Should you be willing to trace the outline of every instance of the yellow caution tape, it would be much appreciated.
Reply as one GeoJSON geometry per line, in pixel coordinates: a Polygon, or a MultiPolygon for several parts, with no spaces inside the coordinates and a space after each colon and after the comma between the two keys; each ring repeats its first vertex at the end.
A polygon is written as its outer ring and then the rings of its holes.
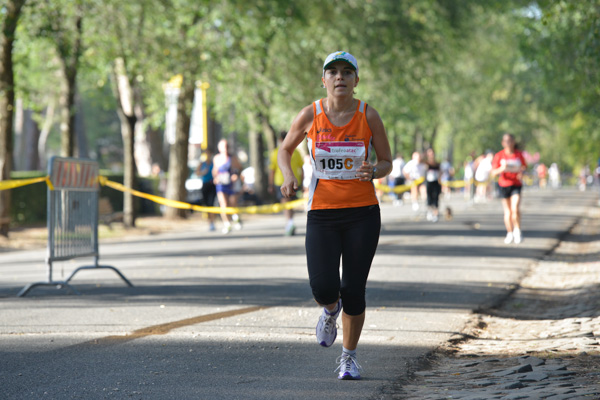
{"type": "MultiPolygon", "coordinates": [[[[424,178],[421,178],[408,185],[401,185],[393,187],[393,188],[386,185],[382,185],[378,184],[375,185],[376,189],[383,191],[384,193],[388,193],[393,192],[399,194],[409,191],[412,187],[417,186],[424,182],[424,178]]],[[[442,186],[453,188],[462,188],[466,186],[467,182],[461,180],[459,181],[451,181],[443,182],[442,186]]],[[[467,183],[478,185],[488,185],[491,181],[480,182],[472,179],[467,183]]]]}
{"type": "Polygon", "coordinates": [[[492,179],[490,179],[486,181],[479,181],[473,180],[473,183],[478,186],[486,186],[490,184],[495,180],[492,179]]]}
{"type": "MultiPolygon", "coordinates": [[[[98,180],[101,185],[107,186],[120,191],[130,193],[138,197],[144,198],[165,206],[181,209],[188,209],[200,212],[219,214],[219,213],[234,214],[242,213],[251,214],[267,214],[276,213],[286,210],[293,209],[306,203],[306,199],[300,199],[291,201],[284,203],[278,203],[258,206],[236,207],[210,207],[194,205],[189,203],[168,199],[158,196],[138,191],[127,187],[119,183],[108,180],[106,177],[99,176],[98,180]]],[[[0,181],[0,191],[12,189],[41,182],[46,182],[50,190],[55,190],[49,176],[44,177],[25,179],[0,181]]],[[[376,189],[380,190],[386,193],[392,192],[400,194],[409,190],[413,187],[422,184],[425,178],[421,178],[408,185],[404,185],[396,186],[392,188],[386,185],[375,184],[376,189]]],[[[449,181],[441,184],[453,188],[459,188],[467,186],[465,181],[449,181]]],[[[480,182],[471,179],[469,183],[479,185],[487,185],[492,181],[480,182]]],[[[533,184],[533,180],[528,177],[523,177],[524,182],[529,185],[533,184]]]]}
{"type": "Polygon", "coordinates": [[[28,185],[45,181],[52,190],[52,185],[48,176],[44,177],[24,179],[10,180],[0,181],[0,190],[7,190],[28,185]]]}
{"type": "Polygon", "coordinates": [[[285,203],[278,203],[259,206],[237,207],[210,207],[194,205],[189,203],[168,199],[158,196],[138,191],[127,187],[119,183],[108,180],[106,177],[100,176],[98,179],[100,184],[104,185],[123,192],[127,192],[139,197],[147,199],[166,206],[181,209],[187,209],[201,212],[218,214],[222,213],[231,214],[238,214],[242,213],[251,214],[264,214],[277,213],[283,210],[292,209],[304,204],[307,200],[301,199],[292,201],[285,203]]]}
{"type": "MultiPolygon", "coordinates": [[[[445,186],[451,188],[462,188],[466,186],[467,184],[465,181],[461,180],[459,181],[447,181],[442,183],[442,186],[445,186]]],[[[474,181],[472,180],[468,183],[472,183],[474,181]]]]}
{"type": "MultiPolygon", "coordinates": [[[[462,188],[468,185],[466,181],[448,181],[441,184],[445,186],[452,188],[462,188]]],[[[491,179],[483,182],[477,181],[473,179],[472,179],[468,181],[468,184],[474,184],[480,186],[485,186],[491,183],[492,181],[491,179]]]]}
{"type": "Polygon", "coordinates": [[[387,185],[375,184],[375,189],[380,190],[385,193],[389,193],[391,192],[399,194],[403,193],[410,190],[412,187],[417,186],[424,182],[424,178],[419,178],[411,183],[411,184],[404,185],[400,185],[393,187],[393,188],[387,185]]]}

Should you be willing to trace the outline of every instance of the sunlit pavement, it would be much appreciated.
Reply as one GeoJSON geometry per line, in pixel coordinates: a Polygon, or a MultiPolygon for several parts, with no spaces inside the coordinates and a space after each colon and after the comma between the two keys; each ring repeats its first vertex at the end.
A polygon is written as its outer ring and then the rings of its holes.
{"type": "MultiPolygon", "coordinates": [[[[160,399],[376,399],[389,397],[392,383],[406,368],[461,329],[473,309],[500,301],[520,279],[531,264],[548,253],[586,208],[597,203],[597,193],[568,190],[542,192],[531,189],[524,192],[523,215],[524,242],[520,245],[505,245],[500,201],[468,206],[458,195],[441,207],[452,206],[454,218],[433,224],[425,220],[423,208],[415,214],[409,204],[399,207],[382,204],[383,230],[367,288],[367,318],[358,354],[365,376],[361,382],[337,381],[334,362],[341,352],[341,328],[336,345],[326,350],[317,344],[313,332],[320,312],[311,298],[305,265],[304,240],[305,214],[297,214],[297,236],[283,237],[283,216],[268,216],[247,220],[243,230],[224,235],[208,231],[204,224],[191,231],[101,243],[101,263],[118,267],[136,286],[128,289],[111,271],[84,271],[71,282],[83,295],[75,297],[65,289],[36,288],[25,298],[14,297],[25,284],[45,279],[44,250],[0,254],[0,395],[6,399],[93,399],[97,398],[160,399]]],[[[56,264],[56,278],[66,277],[77,266],[89,260],[82,259],[56,264]]]]}

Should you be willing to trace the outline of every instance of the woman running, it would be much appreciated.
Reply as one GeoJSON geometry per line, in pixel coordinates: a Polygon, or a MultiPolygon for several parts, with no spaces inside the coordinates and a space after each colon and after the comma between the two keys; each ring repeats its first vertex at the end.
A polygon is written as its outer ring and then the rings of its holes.
{"type": "Polygon", "coordinates": [[[366,282],[378,242],[381,223],[379,206],[372,180],[386,176],[392,169],[391,152],[383,124],[376,110],[352,95],[359,81],[357,61],[350,53],[336,51],[327,57],[323,66],[322,82],[327,91],[327,96],[302,109],[295,119],[278,155],[278,161],[285,180],[280,189],[284,197],[293,197],[299,186],[290,166],[293,150],[307,137],[313,172],[309,192],[306,238],[305,242],[310,285],[316,302],[324,308],[316,328],[317,341],[321,346],[330,347],[337,337],[336,319],[341,312],[343,327],[343,351],[339,361],[339,379],[348,380],[360,379],[360,368],[355,354],[365,319],[365,294],[366,282]],[[372,147],[377,157],[375,165],[370,162],[372,147]],[[339,272],[340,256],[342,260],[342,277],[339,272]]]}
{"type": "MultiPolygon", "coordinates": [[[[224,138],[218,144],[218,149],[219,153],[214,157],[213,175],[216,188],[218,201],[221,208],[233,207],[237,207],[237,193],[234,185],[240,178],[241,164],[236,156],[230,154],[228,143],[224,138]]],[[[231,223],[228,214],[222,211],[221,216],[223,223],[222,233],[226,234],[231,231],[231,223]]],[[[238,214],[233,214],[230,219],[236,224],[234,226],[236,230],[242,229],[238,214]]]]}
{"type": "Polygon", "coordinates": [[[428,208],[427,215],[427,220],[433,222],[438,222],[439,216],[439,199],[442,188],[440,182],[440,174],[441,164],[436,161],[434,149],[430,148],[426,152],[426,161],[425,163],[427,167],[426,178],[427,204],[428,208]]]}
{"type": "Polygon", "coordinates": [[[495,154],[492,164],[493,169],[491,173],[492,177],[499,176],[499,181],[498,181],[504,213],[504,221],[507,232],[504,242],[507,244],[513,243],[518,244],[522,241],[520,205],[522,184],[522,176],[527,167],[526,162],[522,154],[517,148],[515,138],[512,134],[505,134],[502,139],[503,150],[495,154]]]}

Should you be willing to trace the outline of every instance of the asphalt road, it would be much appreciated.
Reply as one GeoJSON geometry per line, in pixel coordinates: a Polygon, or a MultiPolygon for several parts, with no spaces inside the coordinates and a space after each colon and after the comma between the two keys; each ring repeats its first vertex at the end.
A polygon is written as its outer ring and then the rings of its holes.
{"type": "MultiPolygon", "coordinates": [[[[423,212],[416,214],[407,206],[382,205],[383,230],[367,288],[367,319],[358,352],[364,379],[357,382],[336,380],[335,361],[341,352],[341,331],[335,346],[326,350],[318,345],[313,333],[320,311],[312,300],[305,266],[304,237],[305,215],[297,214],[298,236],[283,238],[283,216],[252,217],[245,222],[244,229],[226,236],[207,232],[204,224],[192,231],[101,242],[101,263],[118,267],[136,286],[128,289],[111,271],[84,271],[71,282],[83,295],[75,297],[65,289],[38,288],[22,299],[14,296],[25,284],[45,279],[44,250],[0,253],[0,399],[383,399],[393,391],[393,382],[422,357],[463,327],[472,310],[499,302],[518,283],[531,265],[548,253],[579,216],[598,199],[595,193],[566,190],[541,192],[533,190],[525,191],[523,209],[524,242],[519,246],[505,244],[500,201],[470,206],[457,197],[446,203],[453,207],[454,219],[434,224],[424,221],[423,212]]],[[[64,277],[88,260],[82,259],[56,264],[56,278],[64,277]]]]}

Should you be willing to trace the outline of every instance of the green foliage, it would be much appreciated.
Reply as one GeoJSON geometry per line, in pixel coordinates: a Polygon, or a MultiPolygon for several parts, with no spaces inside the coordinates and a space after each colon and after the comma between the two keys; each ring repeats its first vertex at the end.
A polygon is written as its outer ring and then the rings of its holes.
{"type": "MultiPolygon", "coordinates": [[[[421,143],[433,145],[439,154],[448,154],[458,166],[471,152],[479,153],[487,149],[499,150],[501,133],[513,132],[530,153],[540,152],[545,163],[557,161],[563,167],[573,168],[597,158],[600,151],[600,0],[571,1],[561,0],[463,0],[383,0],[324,2],[317,0],[220,0],[144,0],[133,2],[88,0],[80,3],[84,13],[84,45],[78,78],[92,151],[97,143],[107,143],[105,150],[121,146],[110,75],[115,57],[122,57],[140,99],[146,123],[161,129],[164,125],[165,104],[163,85],[178,73],[186,80],[208,81],[211,110],[227,132],[237,132],[239,145],[248,146],[247,134],[258,117],[278,131],[287,129],[300,108],[326,94],[320,87],[321,67],[325,55],[336,50],[346,50],[357,56],[361,73],[356,95],[379,110],[391,140],[406,157],[421,143]]],[[[50,41],[56,31],[56,13],[66,18],[77,9],[67,0],[51,2],[31,0],[19,29],[15,50],[18,94],[39,113],[58,95],[58,56],[50,41]]],[[[111,156],[118,160],[121,156],[117,150],[104,152],[107,167],[111,156]]]]}
{"type": "MultiPolygon", "coordinates": [[[[47,188],[46,183],[42,182],[34,184],[20,187],[11,190],[12,197],[10,214],[12,225],[22,225],[45,222],[47,211],[47,188]]],[[[26,179],[42,177],[47,175],[45,171],[38,171],[16,172],[11,172],[11,179],[26,179]]]]}
{"type": "Polygon", "coordinates": [[[596,161],[600,153],[600,110],[597,106],[600,102],[600,0],[587,0],[585,1],[539,1],[539,8],[533,8],[521,39],[521,51],[527,56],[539,75],[541,89],[538,104],[541,112],[545,113],[546,125],[539,131],[540,142],[546,153],[554,155],[555,159],[573,170],[596,161]]]}

